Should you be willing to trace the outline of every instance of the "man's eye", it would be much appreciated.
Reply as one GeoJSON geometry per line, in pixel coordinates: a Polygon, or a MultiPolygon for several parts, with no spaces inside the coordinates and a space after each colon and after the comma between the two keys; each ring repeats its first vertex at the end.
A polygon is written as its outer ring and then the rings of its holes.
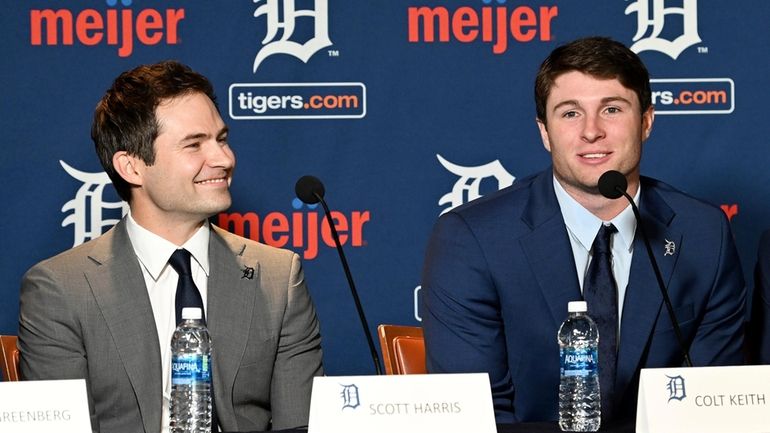
{"type": "Polygon", "coordinates": [[[573,118],[577,116],[578,114],[577,112],[573,111],[568,111],[563,114],[564,119],[565,118],[573,118]]]}

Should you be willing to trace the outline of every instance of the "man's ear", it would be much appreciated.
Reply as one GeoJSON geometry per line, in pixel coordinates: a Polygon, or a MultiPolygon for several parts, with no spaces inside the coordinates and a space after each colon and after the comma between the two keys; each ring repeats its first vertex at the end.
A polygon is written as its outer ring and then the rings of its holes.
{"type": "Polygon", "coordinates": [[[116,171],[127,183],[138,186],[142,184],[142,175],[139,169],[144,164],[135,157],[129,154],[125,151],[119,151],[114,154],[112,159],[113,165],[116,171]]]}
{"type": "Polygon", "coordinates": [[[654,110],[654,106],[650,106],[647,111],[643,114],[642,119],[642,142],[646,141],[649,137],[651,132],[654,120],[655,115],[654,110]]]}
{"type": "Polygon", "coordinates": [[[537,124],[540,132],[542,142],[545,149],[550,153],[551,151],[550,141],[546,125],[541,119],[536,119],[537,124]]]}

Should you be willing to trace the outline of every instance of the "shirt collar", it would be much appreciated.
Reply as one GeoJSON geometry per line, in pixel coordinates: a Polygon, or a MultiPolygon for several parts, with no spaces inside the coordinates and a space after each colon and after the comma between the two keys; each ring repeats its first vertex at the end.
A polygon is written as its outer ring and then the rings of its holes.
{"type": "MultiPolygon", "coordinates": [[[[553,181],[555,193],[566,225],[577,241],[589,252],[601,224],[612,223],[618,230],[616,239],[620,241],[624,249],[630,252],[632,250],[637,221],[629,204],[623,211],[610,221],[603,221],[587,210],[568,194],[558,180],[554,176],[553,181]]],[[[633,200],[638,205],[640,197],[641,188],[638,188],[633,200]]]]}
{"type": "Polygon", "coordinates": [[[139,260],[154,280],[158,279],[172,254],[176,249],[183,248],[188,250],[207,276],[209,275],[209,264],[208,249],[210,234],[210,228],[207,220],[188,241],[179,247],[165,239],[139,225],[133,218],[129,210],[126,220],[126,228],[136,255],[139,260]]]}

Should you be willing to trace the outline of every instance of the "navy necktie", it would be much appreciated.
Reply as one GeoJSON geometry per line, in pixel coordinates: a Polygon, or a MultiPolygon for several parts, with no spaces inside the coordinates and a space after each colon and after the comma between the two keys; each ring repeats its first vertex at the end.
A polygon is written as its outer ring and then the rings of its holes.
{"type": "Polygon", "coordinates": [[[583,295],[588,307],[588,312],[597,324],[599,332],[599,372],[601,396],[601,408],[603,421],[608,421],[612,418],[617,358],[618,316],[618,299],[617,286],[612,271],[612,262],[611,241],[612,235],[618,230],[612,225],[602,225],[592,245],[593,255],[584,284],[583,295]]]}
{"type": "MultiPolygon", "coordinates": [[[[185,249],[177,249],[169,259],[169,263],[179,276],[176,293],[175,303],[176,315],[176,323],[179,324],[182,320],[182,309],[186,307],[195,307],[200,308],[203,314],[204,311],[202,299],[199,291],[193,280],[191,272],[191,254],[185,249]]],[[[202,317],[205,325],[205,316],[202,317]]]]}
{"type": "MultiPolygon", "coordinates": [[[[176,316],[176,323],[179,324],[182,320],[182,309],[188,307],[196,307],[201,309],[203,323],[206,324],[202,299],[200,292],[193,280],[191,270],[191,254],[185,249],[177,249],[169,259],[169,263],[179,276],[177,287],[175,302],[176,316]]],[[[212,416],[211,418],[212,432],[217,432],[218,420],[215,407],[213,374],[212,373],[211,392],[212,416]]]]}

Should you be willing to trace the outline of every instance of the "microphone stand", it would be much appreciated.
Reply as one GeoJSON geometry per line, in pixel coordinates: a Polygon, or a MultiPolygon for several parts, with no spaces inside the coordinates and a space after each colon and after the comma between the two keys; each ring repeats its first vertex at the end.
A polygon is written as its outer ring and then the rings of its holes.
{"type": "Polygon", "coordinates": [[[615,185],[615,190],[625,196],[630,203],[634,214],[637,220],[638,224],[648,256],[650,260],[670,319],[673,325],[673,328],[684,358],[685,365],[689,367],[693,366],[689,356],[689,351],[685,343],[677,320],[665,285],[657,263],[653,254],[649,239],[646,233],[640,213],[631,196],[623,189],[615,185]]]}
{"type": "Polygon", "coordinates": [[[375,367],[376,375],[382,375],[379,357],[372,338],[369,328],[350,270],[333,220],[329,209],[323,197],[314,190],[313,195],[322,205],[334,239],[337,249],[357,310],[367,341],[375,367]]]}

